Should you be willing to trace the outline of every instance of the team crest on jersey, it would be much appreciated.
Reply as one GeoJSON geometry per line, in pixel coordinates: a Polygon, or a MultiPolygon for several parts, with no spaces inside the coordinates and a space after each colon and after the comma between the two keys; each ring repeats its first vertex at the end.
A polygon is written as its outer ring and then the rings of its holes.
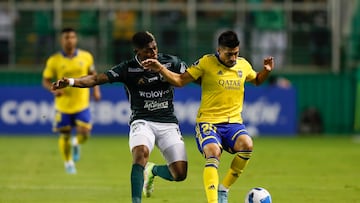
{"type": "Polygon", "coordinates": [[[142,85],[146,83],[145,82],[144,78],[140,78],[137,83],[138,85],[142,85]]]}
{"type": "Polygon", "coordinates": [[[241,79],[242,75],[242,71],[240,69],[238,72],[238,75],[241,79]]]}

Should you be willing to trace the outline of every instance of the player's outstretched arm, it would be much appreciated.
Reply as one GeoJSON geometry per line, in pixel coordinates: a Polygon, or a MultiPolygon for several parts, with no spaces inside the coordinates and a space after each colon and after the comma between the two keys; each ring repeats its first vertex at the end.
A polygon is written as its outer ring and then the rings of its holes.
{"type": "Polygon", "coordinates": [[[70,86],[81,88],[85,88],[94,87],[94,86],[103,84],[109,82],[109,80],[108,76],[104,73],[99,73],[101,74],[93,75],[88,75],[83,77],[77,78],[68,78],[64,77],[64,78],[52,83],[52,88],[53,90],[60,89],[70,86]]]}
{"type": "Polygon", "coordinates": [[[159,60],[153,59],[148,59],[143,61],[142,60],[142,64],[145,69],[149,69],[153,71],[161,73],[162,76],[170,83],[175,86],[180,87],[184,86],[185,85],[190,82],[194,82],[194,78],[187,72],[185,72],[181,74],[176,73],[169,70],[158,61],[159,60]]]}
{"type": "Polygon", "coordinates": [[[256,85],[260,85],[261,84],[267,79],[274,67],[274,58],[272,57],[266,57],[268,58],[264,58],[264,66],[263,70],[258,73],[257,74],[256,79],[252,82],[256,85]]]}

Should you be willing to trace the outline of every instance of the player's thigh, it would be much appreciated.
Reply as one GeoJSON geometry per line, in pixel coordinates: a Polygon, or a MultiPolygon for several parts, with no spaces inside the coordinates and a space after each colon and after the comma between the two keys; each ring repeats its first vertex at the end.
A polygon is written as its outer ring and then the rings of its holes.
{"type": "Polygon", "coordinates": [[[231,123],[233,124],[226,124],[225,128],[228,128],[223,136],[223,149],[231,153],[235,153],[244,150],[252,150],[252,140],[243,124],[231,123]]]}
{"type": "Polygon", "coordinates": [[[174,123],[162,123],[152,122],[152,126],[154,130],[156,138],[156,144],[160,151],[163,155],[168,164],[179,161],[187,161],[187,157],[186,153],[185,144],[179,128],[178,124],[174,123]]]}
{"type": "Polygon", "coordinates": [[[155,136],[152,129],[149,125],[148,121],[144,120],[136,120],[131,123],[130,128],[129,139],[129,143],[130,151],[136,146],[145,145],[148,149],[150,153],[153,149],[155,144],[155,136]]]}
{"type": "Polygon", "coordinates": [[[72,124],[72,114],[67,114],[56,110],[55,115],[53,122],[53,131],[56,132],[65,133],[67,134],[71,132],[72,124]]]}
{"type": "Polygon", "coordinates": [[[218,132],[217,133],[217,128],[214,124],[208,123],[197,123],[196,126],[196,140],[197,146],[199,151],[204,154],[204,150],[205,146],[210,144],[214,146],[218,146],[216,151],[220,151],[220,148],[222,148],[222,141],[220,136],[218,132]]]}
{"type": "Polygon", "coordinates": [[[92,127],[91,120],[91,116],[90,109],[88,108],[84,110],[75,114],[74,113],[74,117],[76,128],[78,133],[87,135],[88,134],[89,134],[92,127]]]}

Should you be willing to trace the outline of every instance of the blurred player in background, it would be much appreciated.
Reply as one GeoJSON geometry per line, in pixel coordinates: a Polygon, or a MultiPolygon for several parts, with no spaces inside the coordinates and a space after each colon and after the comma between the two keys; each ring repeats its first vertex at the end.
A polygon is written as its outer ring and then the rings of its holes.
{"type": "MultiPolygon", "coordinates": [[[[76,168],[74,162],[78,161],[80,154],[79,144],[83,144],[89,137],[92,125],[91,126],[90,99],[90,89],[86,88],[80,89],[71,87],[59,90],[52,90],[52,83],[54,80],[58,80],[64,77],[79,77],[87,75],[96,75],[93,57],[89,52],[77,48],[77,32],[72,28],[64,28],[61,32],[61,46],[62,50],[49,57],[46,63],[46,66],[43,72],[43,78],[42,83],[45,89],[49,90],[55,96],[55,107],[56,111],[53,130],[60,133],[59,142],[59,146],[61,154],[65,163],[65,169],[68,174],[76,174],[76,168]],[[71,132],[74,127],[76,130],[76,135],[71,140],[71,132]]],[[[93,93],[95,101],[100,100],[101,96],[100,88],[96,85],[93,89],[93,93]]]]}
{"type": "Polygon", "coordinates": [[[185,63],[175,56],[159,53],[156,41],[153,35],[147,32],[138,32],[133,35],[132,42],[134,47],[135,57],[126,61],[122,62],[105,72],[100,74],[78,78],[66,78],[59,80],[52,86],[55,91],[70,86],[83,88],[108,83],[120,82],[124,84],[130,102],[132,113],[130,120],[129,144],[133,159],[131,174],[132,203],[140,203],[143,190],[145,196],[149,197],[153,191],[154,176],[158,176],[169,181],[183,181],[187,175],[187,156],[182,136],[180,132],[177,119],[174,114],[173,98],[174,94],[174,89],[172,85],[164,80],[162,76],[158,73],[144,69],[141,64],[141,61],[151,58],[159,61],[165,67],[172,71],[179,73],[184,73],[187,67],[185,63]],[[159,148],[168,165],[158,165],[148,162],[150,154],[154,148],[155,145],[159,148]]]}
{"type": "Polygon", "coordinates": [[[223,203],[228,202],[228,192],[231,185],[235,182],[246,166],[251,156],[253,148],[253,143],[251,138],[245,128],[241,114],[243,106],[244,92],[244,86],[245,82],[250,82],[256,85],[263,83],[275,65],[272,57],[265,58],[263,69],[259,73],[255,72],[251,65],[244,58],[238,57],[239,53],[239,41],[235,32],[231,31],[225,31],[219,36],[217,53],[205,55],[196,62],[184,73],[180,74],[169,71],[166,67],[154,59],[150,59],[143,61],[143,66],[161,74],[167,81],[176,86],[183,86],[188,83],[201,78],[201,86],[202,90],[201,101],[196,121],[196,140],[199,150],[204,156],[206,160],[203,172],[203,179],[208,203],[223,203]],[[235,155],[229,169],[220,185],[219,183],[218,167],[223,150],[235,155]]]}

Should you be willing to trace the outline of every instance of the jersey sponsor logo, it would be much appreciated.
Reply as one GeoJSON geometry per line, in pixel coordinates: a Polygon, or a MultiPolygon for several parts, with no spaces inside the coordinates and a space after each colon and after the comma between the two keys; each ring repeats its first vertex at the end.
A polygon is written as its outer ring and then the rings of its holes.
{"type": "Polygon", "coordinates": [[[159,102],[152,100],[145,100],[145,103],[144,108],[150,111],[158,110],[159,109],[165,109],[169,107],[169,105],[168,101],[159,102]]]}
{"type": "Polygon", "coordinates": [[[241,81],[239,80],[220,80],[219,79],[218,84],[222,86],[226,89],[240,89],[241,87],[241,81]]]}
{"type": "Polygon", "coordinates": [[[144,72],[144,69],[140,68],[133,68],[129,67],[128,70],[128,72],[144,72]]]}
{"type": "Polygon", "coordinates": [[[164,96],[165,94],[169,94],[170,90],[160,90],[158,91],[152,91],[148,92],[144,91],[139,91],[139,93],[141,97],[150,98],[160,98],[164,96]]]}
{"type": "Polygon", "coordinates": [[[223,75],[223,73],[220,69],[217,74],[218,75],[223,75]]]}
{"type": "Polygon", "coordinates": [[[146,79],[148,83],[149,83],[159,80],[159,77],[157,76],[153,76],[155,77],[149,77],[151,78],[145,77],[143,78],[146,79]]]}

